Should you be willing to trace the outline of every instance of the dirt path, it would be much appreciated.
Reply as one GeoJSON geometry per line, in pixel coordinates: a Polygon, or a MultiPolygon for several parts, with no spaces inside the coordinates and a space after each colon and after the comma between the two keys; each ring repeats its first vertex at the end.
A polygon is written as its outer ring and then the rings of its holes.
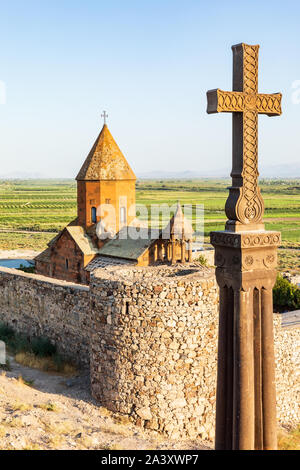
{"type": "Polygon", "coordinates": [[[44,230],[46,231],[27,230],[18,229],[0,228],[0,232],[3,233],[20,233],[39,234],[50,234],[55,235],[59,232],[55,231],[50,231],[44,230]]]}
{"type": "Polygon", "coordinates": [[[87,372],[71,378],[46,373],[19,365],[10,357],[11,371],[0,374],[0,449],[107,449],[132,450],[169,449],[211,449],[211,443],[205,443],[198,440],[190,441],[175,441],[167,440],[155,432],[145,431],[133,425],[124,417],[110,412],[95,402],[89,392],[89,376],[87,372]]]}
{"type": "Polygon", "coordinates": [[[13,250],[0,250],[0,259],[32,259],[40,253],[40,251],[33,250],[29,249],[17,249],[13,250]]]}

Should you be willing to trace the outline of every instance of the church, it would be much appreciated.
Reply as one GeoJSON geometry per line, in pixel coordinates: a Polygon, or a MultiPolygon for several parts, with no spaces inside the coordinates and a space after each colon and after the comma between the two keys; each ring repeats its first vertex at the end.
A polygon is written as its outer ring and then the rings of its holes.
{"type": "Polygon", "coordinates": [[[77,182],[77,217],[48,243],[48,248],[35,258],[36,273],[55,278],[82,284],[90,284],[90,275],[95,269],[113,265],[132,264],[140,266],[146,266],[160,264],[173,264],[177,262],[185,263],[192,260],[192,246],[193,228],[184,216],[179,201],[176,211],[164,229],[151,230],[148,226],[137,219],[135,213],[136,195],[135,191],[136,177],[133,171],[111,134],[105,122],[103,127],[81,168],[76,178],[77,182]],[[140,236],[134,238],[130,236],[130,228],[134,228],[140,236]]]}

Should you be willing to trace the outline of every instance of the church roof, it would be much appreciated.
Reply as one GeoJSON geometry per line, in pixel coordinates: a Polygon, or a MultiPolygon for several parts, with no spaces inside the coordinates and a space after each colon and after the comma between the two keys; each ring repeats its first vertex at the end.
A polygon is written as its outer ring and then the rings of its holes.
{"type": "Polygon", "coordinates": [[[79,226],[68,226],[67,225],[66,230],[71,236],[78,246],[82,252],[82,253],[86,255],[91,255],[96,254],[100,251],[93,245],[93,243],[90,237],[85,232],[83,227],[79,226]]]}
{"type": "Polygon", "coordinates": [[[85,268],[85,270],[91,272],[99,268],[105,268],[113,266],[124,265],[128,265],[135,264],[134,261],[120,258],[117,258],[105,256],[98,256],[89,262],[85,268]]]}
{"type": "Polygon", "coordinates": [[[163,231],[163,235],[167,236],[172,235],[177,239],[183,239],[188,240],[192,238],[194,231],[191,223],[187,219],[184,215],[179,201],[178,200],[176,211],[171,219],[163,231]]]}
{"type": "Polygon", "coordinates": [[[117,235],[116,238],[114,238],[105,243],[103,247],[101,247],[99,251],[99,255],[106,256],[129,259],[130,260],[137,260],[150,246],[159,236],[160,234],[159,230],[153,230],[146,228],[139,228],[139,238],[136,239],[132,238],[128,232],[129,227],[123,227],[117,235]]]}
{"type": "Polygon", "coordinates": [[[36,256],[34,259],[36,261],[40,261],[45,263],[49,263],[50,261],[51,250],[49,247],[47,248],[36,256]]]}
{"type": "Polygon", "coordinates": [[[106,180],[136,180],[136,176],[118,146],[111,134],[106,124],[104,125],[91,150],[81,168],[75,180],[87,180],[91,181],[106,180]]]}

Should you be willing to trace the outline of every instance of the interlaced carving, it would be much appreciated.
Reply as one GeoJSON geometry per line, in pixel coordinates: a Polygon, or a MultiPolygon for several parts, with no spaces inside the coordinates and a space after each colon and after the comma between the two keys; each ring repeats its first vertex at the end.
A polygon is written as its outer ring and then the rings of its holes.
{"type": "Polygon", "coordinates": [[[281,113],[281,95],[282,94],[279,93],[270,95],[266,94],[258,94],[256,98],[256,108],[257,112],[261,114],[276,115],[280,115],[281,113]]]}
{"type": "Polygon", "coordinates": [[[258,54],[259,46],[252,46],[243,44],[243,77],[244,84],[243,89],[246,94],[256,94],[258,91],[258,54]]]}
{"type": "Polygon", "coordinates": [[[242,192],[237,204],[237,213],[240,221],[244,223],[247,222],[259,222],[262,218],[264,207],[262,198],[258,189],[258,119],[256,107],[257,94],[258,90],[258,46],[250,46],[243,44],[243,79],[244,83],[243,90],[245,94],[245,107],[243,117],[243,171],[242,169],[243,183],[242,192]]]}
{"type": "Polygon", "coordinates": [[[243,125],[244,129],[243,142],[243,157],[244,157],[242,174],[243,178],[243,185],[240,197],[238,201],[236,210],[239,220],[254,222],[261,220],[264,207],[262,198],[258,186],[258,168],[257,155],[258,157],[257,146],[258,122],[256,111],[246,110],[243,115],[243,125]]]}
{"type": "Polygon", "coordinates": [[[256,112],[260,114],[277,115],[281,114],[281,94],[275,94],[271,95],[267,94],[248,95],[243,92],[228,92],[218,89],[217,91],[218,107],[217,112],[242,112],[246,109],[250,109],[253,108],[256,112]]]}

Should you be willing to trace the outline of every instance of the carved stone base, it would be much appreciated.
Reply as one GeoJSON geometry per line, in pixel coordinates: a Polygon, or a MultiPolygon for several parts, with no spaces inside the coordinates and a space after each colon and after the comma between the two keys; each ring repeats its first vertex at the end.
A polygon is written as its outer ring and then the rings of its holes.
{"type": "Polygon", "coordinates": [[[227,220],[226,225],[226,231],[235,232],[235,233],[239,232],[260,231],[264,231],[265,229],[264,223],[256,223],[250,224],[252,223],[247,224],[247,225],[238,221],[234,220],[227,220]]]}
{"type": "Polygon", "coordinates": [[[224,231],[211,233],[211,242],[215,248],[216,275],[220,290],[220,303],[218,365],[216,430],[216,449],[276,449],[277,443],[275,380],[275,367],[273,339],[273,313],[272,290],[276,277],[277,248],[280,243],[280,232],[258,231],[235,233],[224,231]]]}

